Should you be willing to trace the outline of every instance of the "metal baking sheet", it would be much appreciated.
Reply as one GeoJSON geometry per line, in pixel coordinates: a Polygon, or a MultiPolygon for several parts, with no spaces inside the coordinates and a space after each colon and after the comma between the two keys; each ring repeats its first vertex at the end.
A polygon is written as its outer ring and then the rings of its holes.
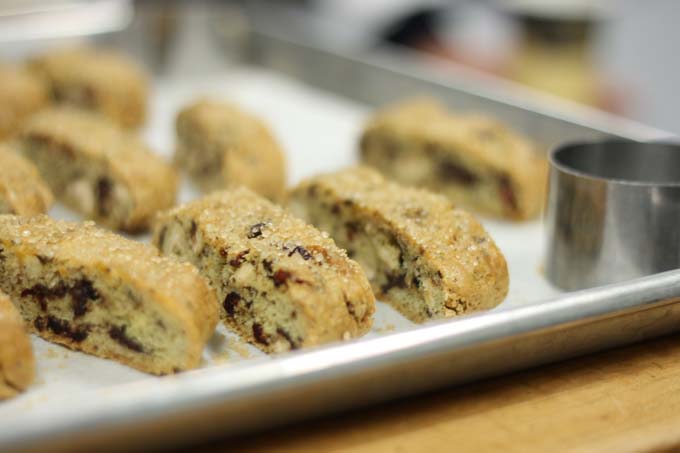
{"type": "MultiPolygon", "coordinates": [[[[161,378],[151,377],[118,364],[71,351],[33,338],[38,364],[37,382],[27,393],[0,405],[0,449],[92,447],[103,442],[136,442],[141,440],[169,443],[209,434],[234,434],[459,383],[660,335],[680,328],[680,272],[671,272],[626,283],[577,293],[561,294],[546,283],[541,271],[543,249],[540,221],[518,224],[483,220],[509,261],[511,290],[504,304],[489,312],[416,327],[385,304],[379,304],[374,330],[363,339],[269,358],[220,327],[205,352],[203,366],[199,370],[161,378]]],[[[305,68],[319,67],[318,57],[328,64],[340,65],[368,87],[372,80],[403,80],[413,91],[441,93],[476,109],[494,114],[532,132],[534,124],[551,133],[540,137],[545,143],[582,134],[616,135],[634,139],[651,139],[664,134],[653,129],[607,117],[593,125],[529,109],[453,85],[403,72],[385,62],[372,64],[262,34],[254,34],[249,61],[260,66],[241,65],[214,77],[156,81],[151,108],[151,121],[145,135],[154,148],[168,157],[173,149],[173,118],[179,106],[201,95],[233,100],[268,120],[288,154],[291,184],[308,175],[339,168],[356,161],[356,138],[373,102],[340,88],[335,95],[310,72],[293,75],[296,59],[306,59],[305,68]],[[272,71],[282,57],[289,66],[285,73],[272,71]]],[[[184,201],[199,194],[186,182],[180,195],[184,201]]],[[[58,207],[51,214],[64,218],[75,218],[72,213],[58,207]]],[[[403,85],[395,83],[393,97],[404,93],[403,85]]]]}

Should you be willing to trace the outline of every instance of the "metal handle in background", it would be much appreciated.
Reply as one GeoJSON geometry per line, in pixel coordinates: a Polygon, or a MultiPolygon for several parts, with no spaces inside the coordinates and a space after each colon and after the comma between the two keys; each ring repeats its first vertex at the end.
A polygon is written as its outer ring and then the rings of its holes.
{"type": "Polygon", "coordinates": [[[267,360],[224,368],[219,366],[168,378],[122,385],[114,392],[94,392],[91,399],[98,404],[73,404],[32,417],[20,416],[6,423],[0,435],[0,448],[51,447],[88,448],[114,441],[122,448],[121,442],[163,441],[169,444],[191,437],[240,433],[425,391],[501,374],[663,335],[680,329],[680,271],[672,271],[628,282],[570,294],[542,304],[502,310],[421,327],[406,332],[293,354],[275,361],[267,360]]]}

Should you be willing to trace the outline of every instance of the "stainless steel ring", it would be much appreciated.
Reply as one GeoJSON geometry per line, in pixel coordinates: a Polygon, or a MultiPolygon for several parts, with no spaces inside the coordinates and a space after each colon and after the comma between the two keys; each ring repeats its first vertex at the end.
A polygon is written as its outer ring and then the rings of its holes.
{"type": "Polygon", "coordinates": [[[672,269],[680,268],[680,145],[667,143],[643,143],[628,141],[607,141],[596,143],[571,143],[557,147],[550,152],[550,180],[545,219],[547,238],[546,276],[554,284],[562,289],[575,290],[617,282],[672,269]]]}

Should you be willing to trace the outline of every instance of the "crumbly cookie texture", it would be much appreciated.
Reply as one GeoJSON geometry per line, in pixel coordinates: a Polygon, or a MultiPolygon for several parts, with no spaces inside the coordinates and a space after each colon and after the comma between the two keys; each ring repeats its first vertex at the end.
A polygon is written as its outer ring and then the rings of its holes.
{"type": "Polygon", "coordinates": [[[141,68],[127,57],[109,50],[82,47],[54,51],[34,59],[28,63],[28,68],[47,82],[52,96],[55,101],[97,111],[106,116],[124,128],[138,128],[145,121],[148,92],[146,76],[141,68]]]}
{"type": "Polygon", "coordinates": [[[400,183],[429,189],[445,195],[457,205],[484,214],[516,220],[528,219],[538,214],[542,206],[546,189],[547,164],[544,156],[528,141],[496,121],[482,116],[452,114],[434,100],[418,99],[393,106],[377,113],[366,126],[360,141],[360,152],[363,163],[372,166],[400,183]]]}
{"type": "Polygon", "coordinates": [[[0,292],[0,399],[10,398],[23,391],[32,383],[35,373],[35,361],[29,336],[20,315],[6,294],[0,292]]]}
{"type": "Polygon", "coordinates": [[[272,200],[280,200],[285,194],[285,168],[284,153],[271,132],[264,122],[233,105],[205,100],[200,100],[183,109],[178,115],[176,123],[177,141],[175,162],[188,173],[201,189],[207,192],[214,190],[244,186],[272,200]]]}
{"type": "Polygon", "coordinates": [[[32,114],[46,105],[48,101],[48,88],[42,79],[23,69],[12,66],[0,65],[0,140],[6,139],[18,133],[24,121],[32,114]]]}
{"type": "Polygon", "coordinates": [[[215,192],[201,199],[161,214],[154,228],[153,241],[163,253],[179,257],[195,264],[210,281],[217,292],[226,324],[248,341],[266,352],[280,352],[359,336],[370,330],[375,304],[370,285],[357,264],[327,236],[246,188],[239,188],[232,191],[215,192]]]}
{"type": "Polygon", "coordinates": [[[131,232],[139,232],[147,230],[155,212],[174,206],[179,179],[174,168],[150,150],[137,138],[119,128],[102,116],[72,107],[58,107],[40,112],[29,120],[20,138],[19,146],[23,154],[32,160],[59,200],[87,217],[110,228],[131,232]]]}
{"type": "Polygon", "coordinates": [[[457,209],[445,197],[423,190],[405,187],[386,181],[379,173],[366,167],[358,167],[320,176],[304,181],[292,191],[289,201],[290,211],[331,235],[339,246],[347,249],[348,255],[362,266],[371,283],[376,296],[390,303],[405,316],[416,323],[494,307],[503,300],[508,290],[508,272],[505,259],[491,238],[477,220],[467,212],[457,209]]]}
{"type": "Polygon", "coordinates": [[[33,164],[21,156],[8,145],[0,144],[0,214],[15,214],[27,216],[46,213],[53,201],[52,193],[33,164]]]}
{"type": "Polygon", "coordinates": [[[161,256],[154,247],[127,239],[96,227],[91,221],[81,224],[52,220],[46,216],[24,217],[1,215],[0,220],[0,288],[11,296],[31,330],[47,340],[101,357],[111,359],[152,374],[166,374],[198,367],[204,346],[214,331],[218,318],[217,301],[209,284],[192,265],[161,256]]]}

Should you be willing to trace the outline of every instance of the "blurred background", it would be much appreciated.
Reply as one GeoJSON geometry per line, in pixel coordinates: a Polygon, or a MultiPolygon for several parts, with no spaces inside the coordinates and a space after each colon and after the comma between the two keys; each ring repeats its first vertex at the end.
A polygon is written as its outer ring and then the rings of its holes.
{"type": "Polygon", "coordinates": [[[520,85],[540,94],[542,101],[558,108],[577,103],[608,111],[680,134],[680,115],[674,113],[680,97],[675,81],[680,80],[680,62],[674,46],[680,41],[680,3],[676,0],[467,0],[329,0],[227,1],[95,0],[84,1],[35,0],[0,0],[0,61],[14,61],[50,46],[63,46],[87,39],[126,49],[159,77],[226,70],[247,51],[248,34],[253,28],[314,45],[368,58],[375,54],[403,55],[409,65],[435,68],[446,76],[467,78],[481,84],[509,87],[520,85]]]}

